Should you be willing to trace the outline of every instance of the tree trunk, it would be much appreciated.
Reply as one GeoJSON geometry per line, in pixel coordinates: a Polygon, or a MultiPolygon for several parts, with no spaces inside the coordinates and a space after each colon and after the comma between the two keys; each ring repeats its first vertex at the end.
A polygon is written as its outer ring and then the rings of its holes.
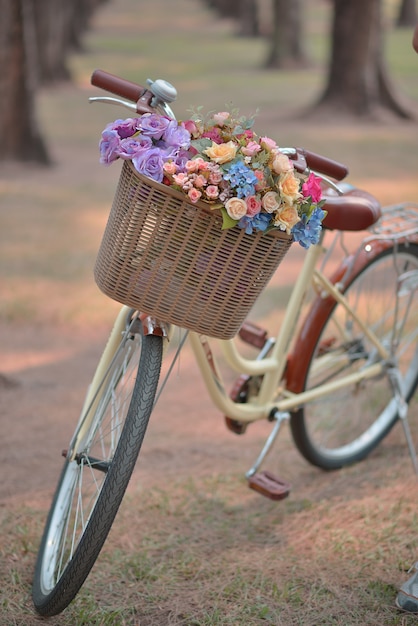
{"type": "Polygon", "coordinates": [[[418,17],[416,4],[416,0],[401,0],[400,8],[397,20],[397,26],[402,27],[414,27],[418,21],[418,17]]]}
{"type": "Polygon", "coordinates": [[[384,59],[383,48],[382,8],[380,0],[349,0],[334,0],[334,13],[332,33],[332,47],[327,84],[324,92],[314,110],[336,111],[340,114],[345,112],[357,116],[374,117],[384,109],[392,111],[398,116],[411,119],[411,114],[398,99],[397,94],[391,83],[384,59]]]}
{"type": "Polygon", "coordinates": [[[268,54],[264,66],[268,68],[274,68],[305,67],[307,63],[307,57],[303,46],[302,21],[302,4],[301,0],[273,0],[272,4],[273,14],[273,27],[270,41],[268,54]]]}
{"type": "Polygon", "coordinates": [[[259,34],[258,5],[256,0],[241,0],[240,15],[240,24],[239,35],[244,36],[253,37],[257,37],[259,34]]]}
{"type": "Polygon", "coordinates": [[[36,36],[34,28],[34,9],[33,0],[0,0],[0,91],[2,95],[0,99],[0,136],[2,137],[0,159],[7,160],[36,161],[45,164],[49,163],[48,154],[37,124],[35,112],[35,93],[37,82],[37,55],[36,36]]]}
{"type": "Polygon", "coordinates": [[[57,80],[69,80],[70,74],[67,65],[68,50],[70,46],[71,22],[73,14],[73,3],[66,0],[36,0],[35,21],[38,47],[39,63],[39,72],[40,80],[43,84],[47,84],[57,80]]]}

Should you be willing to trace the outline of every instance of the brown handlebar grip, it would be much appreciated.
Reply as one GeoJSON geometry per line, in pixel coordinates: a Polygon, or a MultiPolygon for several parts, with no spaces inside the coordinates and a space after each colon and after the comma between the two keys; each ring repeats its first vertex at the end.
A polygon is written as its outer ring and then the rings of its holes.
{"type": "Polygon", "coordinates": [[[104,90],[127,99],[128,100],[136,103],[143,95],[147,91],[145,87],[124,79],[118,77],[114,75],[99,69],[96,69],[91,76],[91,84],[104,90]]]}
{"type": "Polygon", "coordinates": [[[306,160],[308,167],[318,172],[331,177],[337,180],[343,180],[348,174],[348,168],[343,164],[318,154],[302,148],[297,148],[297,152],[303,155],[306,160]]]}

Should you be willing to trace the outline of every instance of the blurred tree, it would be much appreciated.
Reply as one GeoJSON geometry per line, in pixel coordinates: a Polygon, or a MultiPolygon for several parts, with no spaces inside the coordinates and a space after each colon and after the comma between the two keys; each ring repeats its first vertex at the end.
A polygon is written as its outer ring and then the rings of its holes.
{"type": "Polygon", "coordinates": [[[45,143],[42,138],[37,121],[35,95],[40,85],[54,81],[70,78],[66,63],[69,54],[74,47],[80,45],[80,38],[88,26],[90,17],[95,9],[103,0],[9,0],[0,0],[0,92],[3,96],[0,100],[0,133],[2,137],[2,148],[0,154],[0,160],[11,160],[34,161],[46,164],[50,161],[45,143]]]}
{"type": "Polygon", "coordinates": [[[415,26],[418,20],[418,15],[417,11],[416,0],[401,0],[400,7],[397,20],[397,26],[404,27],[411,27],[415,26]]]}
{"type": "Polygon", "coordinates": [[[236,20],[239,25],[238,30],[238,34],[242,36],[259,36],[258,4],[257,0],[205,0],[206,4],[212,9],[216,11],[221,17],[232,18],[236,20]]]}
{"type": "Polygon", "coordinates": [[[45,164],[50,162],[45,145],[41,137],[35,113],[35,95],[37,78],[36,74],[37,64],[37,49],[34,16],[34,6],[32,0],[0,0],[0,92],[3,96],[0,100],[0,134],[2,138],[0,160],[12,160],[37,161],[45,164]]]}
{"type": "Polygon", "coordinates": [[[272,0],[272,31],[270,37],[270,45],[265,65],[268,68],[284,68],[301,66],[305,66],[307,62],[307,56],[304,47],[302,11],[302,0],[272,0]]]}
{"type": "Polygon", "coordinates": [[[404,118],[409,118],[413,116],[401,102],[398,94],[391,82],[384,59],[382,11],[382,0],[349,0],[332,0],[334,10],[333,19],[331,53],[326,87],[319,101],[314,107],[316,111],[320,110],[345,112],[359,116],[374,116],[383,109],[389,110],[404,118]]]}

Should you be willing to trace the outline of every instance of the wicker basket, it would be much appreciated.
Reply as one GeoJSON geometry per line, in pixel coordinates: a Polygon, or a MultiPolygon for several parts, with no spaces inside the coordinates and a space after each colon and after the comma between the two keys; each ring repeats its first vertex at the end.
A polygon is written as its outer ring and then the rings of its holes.
{"type": "Polygon", "coordinates": [[[124,161],[118,186],[95,266],[95,278],[100,290],[115,300],[157,317],[162,320],[206,335],[224,339],[232,338],[238,331],[256,299],[267,283],[291,245],[292,238],[277,230],[265,235],[261,233],[247,235],[244,230],[236,228],[222,230],[222,218],[219,211],[211,211],[204,203],[190,204],[183,194],[138,174],[130,161],[124,161]]]}

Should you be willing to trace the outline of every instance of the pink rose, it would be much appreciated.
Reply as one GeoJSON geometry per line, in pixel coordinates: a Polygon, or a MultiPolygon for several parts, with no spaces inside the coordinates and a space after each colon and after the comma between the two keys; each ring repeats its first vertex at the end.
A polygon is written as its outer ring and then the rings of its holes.
{"type": "Polygon", "coordinates": [[[198,159],[191,159],[193,160],[188,160],[185,164],[185,168],[188,173],[192,173],[196,172],[199,168],[198,159]]]}
{"type": "Polygon", "coordinates": [[[176,173],[177,169],[177,165],[173,162],[172,161],[170,162],[165,162],[163,166],[163,168],[164,172],[168,175],[172,175],[176,173]]]}
{"type": "Polygon", "coordinates": [[[277,149],[277,145],[276,142],[268,137],[262,137],[260,140],[260,144],[262,148],[270,152],[274,149],[277,149]]]}
{"type": "Polygon", "coordinates": [[[247,210],[246,215],[250,217],[253,217],[259,213],[261,209],[261,203],[259,199],[254,196],[248,196],[245,201],[247,206],[247,210]]]}
{"type": "Polygon", "coordinates": [[[173,175],[173,179],[176,184],[180,186],[182,186],[188,181],[188,177],[186,173],[178,173],[180,174],[175,174],[173,175]]]}
{"type": "Polygon", "coordinates": [[[322,191],[320,183],[321,179],[317,177],[311,172],[307,180],[302,186],[302,192],[304,197],[308,197],[311,196],[313,202],[317,202],[321,201],[322,191]]]}
{"type": "Polygon", "coordinates": [[[184,122],[184,126],[189,132],[192,136],[194,136],[198,135],[198,129],[194,121],[192,120],[188,120],[184,122]]]}
{"type": "Polygon", "coordinates": [[[219,188],[215,185],[208,185],[208,186],[205,191],[208,198],[208,199],[212,200],[216,199],[219,195],[219,188]]]}
{"type": "Polygon", "coordinates": [[[205,177],[202,175],[196,175],[193,182],[194,182],[195,187],[200,188],[204,187],[205,186],[207,182],[205,177]]]}
{"type": "Polygon", "coordinates": [[[188,192],[188,196],[192,203],[196,203],[200,198],[202,195],[202,193],[198,190],[194,188],[191,188],[188,192]]]}
{"type": "Polygon", "coordinates": [[[216,185],[220,183],[221,182],[223,177],[222,175],[222,171],[220,168],[216,167],[210,171],[209,178],[209,182],[216,185]]]}
{"type": "Polygon", "coordinates": [[[254,170],[254,173],[258,181],[255,186],[255,189],[258,191],[262,190],[266,188],[267,184],[264,174],[264,172],[260,170],[254,170]]]}
{"type": "Polygon", "coordinates": [[[223,127],[226,121],[230,116],[230,112],[217,112],[219,113],[213,115],[213,119],[218,126],[223,127]]]}
{"type": "Polygon", "coordinates": [[[254,141],[250,141],[247,145],[242,147],[241,151],[245,156],[249,156],[251,157],[258,153],[261,149],[261,147],[258,143],[254,141]]]}

